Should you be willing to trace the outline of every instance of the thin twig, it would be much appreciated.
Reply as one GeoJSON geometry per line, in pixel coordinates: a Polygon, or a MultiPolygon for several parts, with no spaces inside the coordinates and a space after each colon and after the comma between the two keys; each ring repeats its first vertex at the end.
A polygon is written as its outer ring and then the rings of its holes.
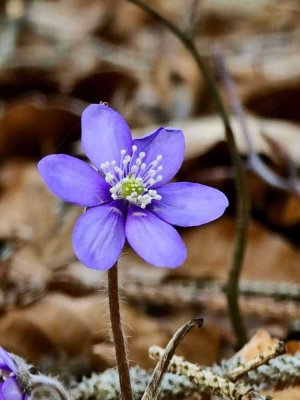
{"type": "Polygon", "coordinates": [[[162,380],[164,376],[167,371],[169,364],[174,354],[176,349],[185,336],[195,327],[200,328],[203,323],[203,318],[196,318],[189,321],[180,328],[177,331],[173,336],[157,364],[155,368],[151,379],[141,400],[156,400],[158,396],[160,389],[160,385],[162,380]]]}
{"type": "Polygon", "coordinates": [[[272,359],[278,357],[276,356],[282,355],[285,351],[285,346],[284,342],[280,341],[273,346],[269,348],[263,353],[259,355],[247,363],[243,365],[241,365],[229,372],[226,376],[231,381],[235,382],[250,371],[257,368],[262,365],[265,364],[272,359]]]}
{"type": "Polygon", "coordinates": [[[120,384],[121,392],[121,396],[123,400],[132,400],[132,394],[129,371],[128,362],[127,360],[125,342],[122,327],[120,313],[119,301],[118,282],[118,267],[117,262],[113,267],[108,270],[108,292],[109,302],[110,318],[111,322],[112,332],[116,355],[117,364],[119,375],[120,384]]]}
{"type": "Polygon", "coordinates": [[[234,172],[234,179],[237,203],[237,216],[236,231],[233,255],[230,267],[228,282],[228,287],[227,298],[232,325],[237,339],[237,346],[240,347],[246,343],[246,334],[238,302],[238,283],[243,263],[246,245],[248,218],[248,203],[246,191],[244,172],[229,119],[217,87],[191,36],[182,30],[147,4],[140,0],[127,0],[147,12],[167,27],[182,43],[192,56],[196,63],[206,83],[214,101],[218,112],[224,124],[225,132],[234,172]]]}
{"type": "MultiPolygon", "coordinates": [[[[268,398],[255,391],[252,387],[241,382],[238,383],[234,383],[227,379],[216,374],[209,369],[205,368],[204,369],[195,364],[189,362],[178,356],[173,356],[168,369],[171,372],[188,377],[195,385],[199,385],[200,388],[206,387],[208,391],[219,396],[224,399],[234,400],[238,399],[247,400],[267,400],[268,398]]],[[[153,346],[149,348],[150,357],[155,360],[160,360],[164,353],[164,350],[158,346],[153,346]]]]}

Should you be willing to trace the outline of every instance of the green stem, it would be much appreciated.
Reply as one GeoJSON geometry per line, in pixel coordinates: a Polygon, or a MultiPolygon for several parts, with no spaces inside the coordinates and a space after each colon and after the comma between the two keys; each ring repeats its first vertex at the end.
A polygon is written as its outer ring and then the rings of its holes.
{"type": "Polygon", "coordinates": [[[166,26],[182,43],[192,56],[196,63],[200,72],[202,75],[213,98],[217,110],[223,122],[227,141],[234,172],[234,179],[237,202],[237,218],[234,248],[227,284],[227,298],[230,316],[232,324],[237,340],[237,346],[240,347],[246,342],[246,334],[238,302],[238,283],[243,263],[246,245],[248,218],[248,205],[245,182],[245,178],[240,157],[238,152],[229,118],[216,85],[204,61],[198,51],[192,37],[170,21],[165,18],[147,4],[140,0],[127,0],[138,6],[166,26]]]}
{"type": "Polygon", "coordinates": [[[110,316],[112,331],[113,339],[115,347],[116,357],[120,384],[120,388],[121,396],[123,400],[132,400],[132,393],[131,386],[128,363],[126,353],[126,349],[124,337],[122,329],[121,319],[120,314],[119,297],[118,286],[118,267],[117,262],[113,267],[108,270],[108,292],[109,304],[110,316]]]}

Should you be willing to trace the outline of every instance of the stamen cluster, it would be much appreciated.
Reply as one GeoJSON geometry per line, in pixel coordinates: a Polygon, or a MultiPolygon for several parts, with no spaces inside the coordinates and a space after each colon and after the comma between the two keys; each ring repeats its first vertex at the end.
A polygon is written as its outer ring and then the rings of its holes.
{"type": "Polygon", "coordinates": [[[143,161],[146,155],[145,152],[140,152],[136,157],[137,145],[132,145],[132,155],[126,154],[126,150],[122,149],[120,163],[118,166],[116,161],[107,161],[101,164],[101,172],[104,174],[106,182],[111,185],[110,193],[114,200],[120,199],[124,199],[144,209],[149,204],[154,200],[161,200],[162,197],[159,195],[155,189],[150,189],[154,184],[162,180],[162,175],[158,174],[163,169],[162,165],[159,165],[162,159],[162,155],[158,155],[151,163],[147,164],[143,161]]]}

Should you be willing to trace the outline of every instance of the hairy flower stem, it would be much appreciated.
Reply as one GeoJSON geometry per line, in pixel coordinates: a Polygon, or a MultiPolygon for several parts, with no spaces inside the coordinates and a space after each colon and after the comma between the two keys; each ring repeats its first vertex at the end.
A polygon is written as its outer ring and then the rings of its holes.
{"type": "Polygon", "coordinates": [[[126,353],[126,349],[124,337],[122,329],[121,319],[120,314],[119,297],[118,286],[118,264],[116,263],[113,267],[108,270],[108,289],[109,305],[112,333],[115,349],[120,385],[121,395],[123,400],[132,400],[132,393],[131,386],[128,363],[126,353]]]}
{"type": "Polygon", "coordinates": [[[238,301],[238,284],[244,258],[247,236],[248,214],[248,205],[244,173],[240,157],[236,145],[234,135],[230,123],[229,117],[224,106],[217,87],[203,59],[198,50],[192,37],[185,31],[160,14],[149,5],[140,0],[127,0],[147,12],[167,27],[182,43],[190,53],[205,81],[223,123],[234,172],[234,179],[237,202],[237,219],[234,249],[228,277],[227,288],[227,299],[230,317],[237,341],[237,347],[241,347],[247,340],[246,333],[242,318],[238,301]]]}

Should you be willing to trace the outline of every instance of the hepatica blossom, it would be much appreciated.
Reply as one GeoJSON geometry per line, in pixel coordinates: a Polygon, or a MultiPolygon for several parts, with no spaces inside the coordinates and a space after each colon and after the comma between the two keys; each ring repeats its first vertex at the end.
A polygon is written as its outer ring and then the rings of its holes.
{"type": "Polygon", "coordinates": [[[5,351],[1,346],[0,349],[0,376],[1,374],[0,383],[0,400],[29,400],[29,397],[23,393],[17,381],[17,367],[15,363],[9,353],[5,351]]]}
{"type": "Polygon", "coordinates": [[[82,115],[82,147],[93,166],[73,157],[61,154],[47,156],[40,161],[38,167],[41,175],[48,188],[56,195],[66,201],[86,207],[86,210],[76,222],[73,234],[73,245],[76,255],[82,263],[91,268],[106,270],[112,267],[118,259],[126,239],[130,245],[144,260],[156,266],[173,268],[181,265],[186,258],[186,247],[173,225],[184,227],[196,226],[210,222],[221,216],[228,204],[228,200],[222,192],[204,185],[184,182],[168,183],[178,171],[184,159],[185,141],[182,131],[174,128],[161,128],[139,139],[133,139],[127,123],[119,113],[104,105],[92,104],[86,108],[82,115]]]}

